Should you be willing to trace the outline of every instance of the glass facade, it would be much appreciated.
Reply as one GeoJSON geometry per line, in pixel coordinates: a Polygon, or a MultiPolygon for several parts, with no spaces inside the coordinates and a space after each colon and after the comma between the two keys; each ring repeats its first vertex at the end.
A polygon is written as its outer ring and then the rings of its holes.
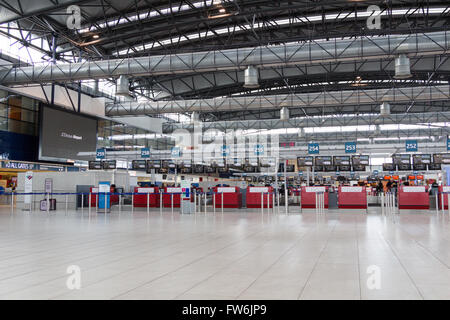
{"type": "Polygon", "coordinates": [[[10,132],[33,136],[38,136],[39,103],[37,100],[21,96],[2,90],[0,90],[0,131],[10,132]]]}

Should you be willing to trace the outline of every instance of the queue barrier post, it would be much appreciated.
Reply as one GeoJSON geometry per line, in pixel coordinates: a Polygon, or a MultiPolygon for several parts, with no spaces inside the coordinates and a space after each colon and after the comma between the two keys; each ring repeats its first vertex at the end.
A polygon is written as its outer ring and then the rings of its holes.
{"type": "Polygon", "coordinates": [[[224,194],[222,191],[221,196],[221,205],[222,215],[224,212],[224,194]]]}
{"type": "MultiPolygon", "coordinates": [[[[89,218],[91,214],[91,192],[89,192],[89,196],[88,199],[89,203],[88,205],[89,211],[88,209],[89,218]]],[[[82,197],[83,199],[83,194],[82,197]]]]}

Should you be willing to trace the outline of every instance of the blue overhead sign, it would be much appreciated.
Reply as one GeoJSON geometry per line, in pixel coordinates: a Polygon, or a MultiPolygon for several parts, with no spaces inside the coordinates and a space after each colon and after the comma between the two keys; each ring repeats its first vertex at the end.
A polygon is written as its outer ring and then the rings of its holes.
{"type": "Polygon", "coordinates": [[[418,150],[418,144],[417,140],[407,140],[405,144],[406,150],[406,152],[417,152],[418,150]]]}
{"type": "Polygon", "coordinates": [[[150,158],[150,148],[142,148],[141,151],[141,158],[150,158]]]}
{"type": "Polygon", "coordinates": [[[225,145],[223,145],[222,148],[222,156],[225,157],[229,156],[230,154],[230,147],[229,147],[225,145]]]}
{"type": "Polygon", "coordinates": [[[254,155],[259,156],[265,155],[264,154],[264,145],[260,144],[256,144],[254,147],[254,155]]]}
{"type": "Polygon", "coordinates": [[[356,142],[346,142],[345,145],[345,153],[356,153],[356,142]]]}
{"type": "Polygon", "coordinates": [[[319,154],[320,150],[319,149],[319,144],[317,143],[309,143],[308,146],[308,153],[311,154],[319,154]]]}
{"type": "Polygon", "coordinates": [[[448,137],[447,140],[447,151],[450,151],[450,137],[448,137]]]}
{"type": "Polygon", "coordinates": [[[105,159],[106,157],[106,149],[102,148],[104,149],[97,149],[96,152],[96,158],[99,159],[105,159]]]}
{"type": "Polygon", "coordinates": [[[179,158],[181,155],[181,151],[179,147],[172,147],[171,152],[171,156],[174,158],[179,158]]]}

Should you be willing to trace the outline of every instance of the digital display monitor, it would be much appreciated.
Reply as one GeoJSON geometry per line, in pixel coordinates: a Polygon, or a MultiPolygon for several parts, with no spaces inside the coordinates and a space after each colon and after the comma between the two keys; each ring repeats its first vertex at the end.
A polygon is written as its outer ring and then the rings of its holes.
{"type": "Polygon", "coordinates": [[[411,164],[401,163],[396,165],[398,166],[397,167],[398,171],[409,171],[413,168],[411,168],[411,164]]]}
{"type": "Polygon", "coordinates": [[[208,174],[215,174],[216,172],[216,168],[215,166],[207,165],[209,166],[204,166],[204,172],[208,174]]]}
{"type": "Polygon", "coordinates": [[[103,166],[102,161],[90,161],[89,160],[88,165],[89,170],[102,170],[103,168],[103,166]]]}
{"type": "Polygon", "coordinates": [[[189,161],[183,161],[179,166],[180,173],[185,174],[192,174],[193,169],[192,167],[192,163],[189,161]]]}
{"type": "Polygon", "coordinates": [[[413,169],[419,171],[423,171],[427,170],[427,164],[421,163],[417,164],[413,164],[413,169]]]}
{"type": "Polygon", "coordinates": [[[396,167],[393,163],[383,163],[383,171],[395,171],[396,167]]]}
{"type": "Polygon", "coordinates": [[[93,155],[81,155],[81,153],[95,153],[97,146],[97,120],[92,118],[52,108],[46,106],[42,106],[41,111],[41,117],[39,141],[39,159],[51,161],[84,160],[92,159],[93,155]]]}
{"type": "Polygon", "coordinates": [[[342,165],[338,166],[339,171],[346,172],[352,171],[351,170],[351,166],[349,165],[342,165]]]}
{"type": "Polygon", "coordinates": [[[430,164],[432,159],[431,154],[414,154],[413,157],[413,163],[414,165],[421,164],[430,164]]]}
{"type": "Polygon", "coordinates": [[[314,166],[314,171],[317,172],[323,172],[324,170],[324,166],[316,166],[318,165],[314,166]]]}
{"type": "Polygon", "coordinates": [[[225,164],[225,166],[219,166],[217,167],[217,171],[219,174],[223,174],[228,173],[228,168],[225,164]]]}
{"type": "Polygon", "coordinates": [[[353,165],[353,171],[358,172],[365,172],[366,170],[366,166],[361,164],[357,165],[353,165]]]}
{"type": "Polygon", "coordinates": [[[343,165],[350,165],[350,156],[334,156],[334,164],[338,166],[343,165]]]}
{"type": "Polygon", "coordinates": [[[315,159],[315,165],[317,166],[321,166],[332,165],[332,157],[330,156],[316,156],[315,159]]]}
{"type": "Polygon", "coordinates": [[[450,164],[450,153],[443,153],[441,154],[434,154],[433,158],[433,162],[436,164],[450,164]]]}
{"type": "Polygon", "coordinates": [[[133,160],[132,163],[132,169],[135,170],[145,170],[147,167],[147,161],[145,160],[133,160]]]}
{"type": "Polygon", "coordinates": [[[332,172],[336,171],[336,166],[332,165],[328,165],[324,166],[324,171],[327,172],[332,172]]]}
{"type": "Polygon", "coordinates": [[[302,167],[313,166],[314,164],[314,157],[312,156],[304,156],[302,157],[297,157],[297,163],[298,167],[302,167]]]}
{"type": "Polygon", "coordinates": [[[116,160],[106,160],[104,161],[103,162],[103,169],[107,170],[111,170],[116,169],[116,160]]]}
{"type": "Polygon", "coordinates": [[[244,165],[244,172],[249,173],[256,173],[258,171],[256,166],[248,165],[244,165]]]}
{"type": "Polygon", "coordinates": [[[367,155],[356,155],[352,156],[352,165],[369,165],[369,156],[367,155]]]}
{"type": "Polygon", "coordinates": [[[405,165],[410,165],[411,163],[411,155],[409,154],[395,154],[392,156],[393,164],[398,165],[402,164],[405,165]]]}
{"type": "Polygon", "coordinates": [[[428,169],[431,170],[441,170],[441,164],[432,163],[428,165],[428,169]]]}
{"type": "Polygon", "coordinates": [[[200,174],[204,173],[204,165],[202,164],[194,164],[193,168],[193,172],[196,174],[200,174]]]}

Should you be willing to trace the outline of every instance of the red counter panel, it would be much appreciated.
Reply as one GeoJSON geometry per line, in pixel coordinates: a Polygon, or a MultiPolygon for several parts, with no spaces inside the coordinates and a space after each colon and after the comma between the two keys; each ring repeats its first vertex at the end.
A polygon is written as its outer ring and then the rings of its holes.
{"type": "Polygon", "coordinates": [[[271,187],[248,187],[246,193],[246,200],[247,208],[262,208],[260,207],[267,208],[273,208],[273,198],[272,194],[273,192],[273,188],[271,187]],[[261,203],[261,193],[265,193],[263,195],[263,203],[261,203]],[[269,195],[266,193],[270,193],[269,195]]]}
{"type": "Polygon", "coordinates": [[[173,206],[174,208],[178,208],[180,207],[181,199],[182,188],[176,187],[167,187],[164,189],[163,202],[163,207],[167,208],[171,208],[172,204],[171,196],[172,198],[173,196],[173,206]]]}
{"type": "Polygon", "coordinates": [[[428,187],[424,186],[400,186],[398,192],[398,199],[399,209],[425,209],[425,210],[429,209],[429,200],[428,187]]]}
{"type": "Polygon", "coordinates": [[[448,195],[450,192],[450,186],[440,186],[439,189],[439,200],[438,198],[439,204],[439,209],[443,210],[442,209],[442,193],[444,192],[445,194],[443,195],[444,205],[444,209],[447,210],[448,208],[448,195]]]}
{"type": "Polygon", "coordinates": [[[328,187],[323,186],[319,186],[305,187],[305,186],[301,188],[301,207],[304,208],[316,208],[316,193],[323,192],[324,192],[324,207],[328,209],[329,204],[328,195],[328,187]]]}
{"type": "Polygon", "coordinates": [[[349,186],[340,186],[338,192],[338,207],[342,209],[367,209],[367,196],[366,187],[356,186],[351,187],[349,186]]]}
{"type": "Polygon", "coordinates": [[[215,200],[215,207],[218,208],[222,208],[222,191],[223,193],[223,203],[224,201],[223,207],[226,208],[241,208],[242,206],[242,195],[240,192],[238,187],[216,187],[214,188],[215,196],[214,194],[215,200]]]}
{"type": "Polygon", "coordinates": [[[159,188],[155,187],[134,187],[134,192],[140,194],[137,194],[133,195],[133,206],[136,207],[147,207],[147,193],[149,193],[148,195],[149,203],[149,207],[159,207],[160,205],[160,201],[159,188]]]}

